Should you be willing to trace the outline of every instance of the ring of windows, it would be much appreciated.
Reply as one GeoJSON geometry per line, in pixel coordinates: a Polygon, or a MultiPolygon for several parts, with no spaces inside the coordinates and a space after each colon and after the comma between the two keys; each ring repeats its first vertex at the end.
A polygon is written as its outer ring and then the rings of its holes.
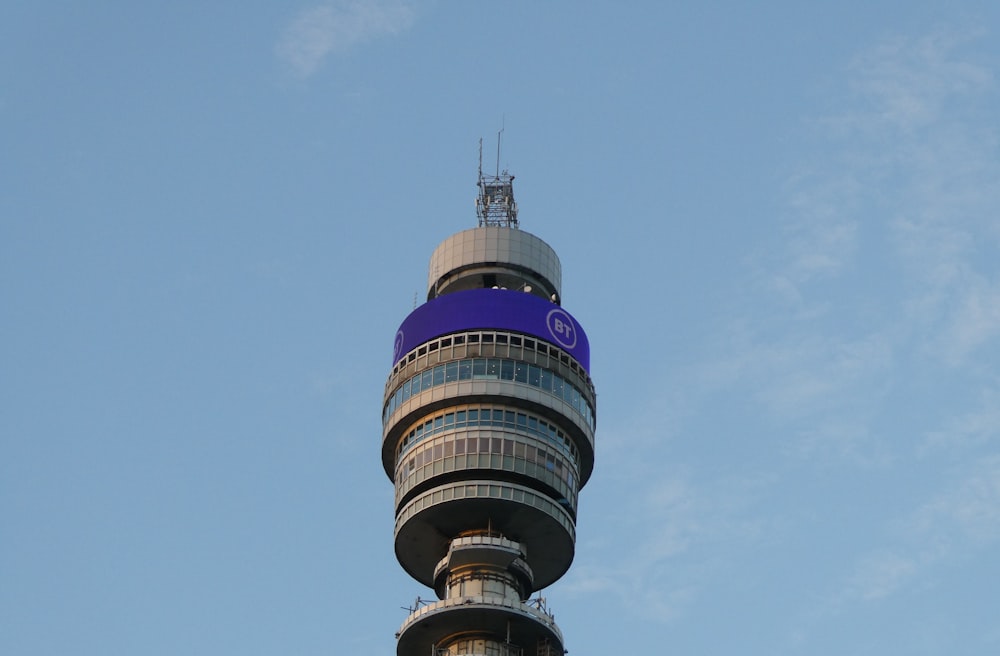
{"type": "Polygon", "coordinates": [[[588,372],[577,360],[562,349],[541,339],[521,334],[502,331],[474,331],[450,334],[424,343],[404,355],[394,366],[390,375],[390,380],[415,362],[439,351],[452,351],[445,358],[461,357],[465,352],[454,353],[456,347],[460,349],[471,345],[508,347],[516,350],[523,356],[534,354],[536,361],[543,358],[560,363],[585,380],[592,386],[588,372]]]}
{"type": "MultiPolygon", "coordinates": [[[[422,493],[416,496],[397,512],[394,533],[398,542],[401,534],[405,532],[409,521],[423,512],[448,502],[466,499],[486,498],[511,501],[537,510],[563,528],[570,541],[575,542],[576,536],[575,519],[568,509],[536,491],[517,484],[499,481],[472,481],[447,484],[422,493]]],[[[539,523],[534,526],[542,533],[549,533],[547,527],[539,523]]],[[[536,549],[548,551],[543,542],[535,543],[536,549]]]]}
{"type": "Polygon", "coordinates": [[[511,464],[516,461],[523,461],[530,465],[535,465],[564,483],[575,493],[578,480],[577,465],[575,461],[530,437],[506,434],[500,437],[475,431],[474,434],[464,432],[438,437],[413,449],[409,456],[399,460],[396,467],[395,481],[398,485],[415,470],[430,464],[450,458],[459,458],[465,456],[479,458],[466,460],[459,468],[484,468],[507,469],[521,473],[529,473],[511,464]]]}
{"type": "Polygon", "coordinates": [[[450,408],[445,412],[440,412],[420,421],[401,438],[396,449],[396,461],[417,443],[427,438],[445,431],[467,428],[501,428],[546,439],[568,454],[575,463],[579,462],[578,451],[572,440],[559,428],[547,420],[533,414],[501,407],[469,405],[450,408]]]}
{"type": "Polygon", "coordinates": [[[500,358],[466,358],[437,365],[413,376],[403,382],[387,400],[383,414],[383,425],[398,408],[412,397],[431,388],[453,382],[475,380],[499,380],[524,384],[544,391],[567,403],[583,416],[588,427],[594,429],[595,417],[593,407],[581,390],[558,374],[548,369],[516,360],[500,358]]]}
{"type": "Polygon", "coordinates": [[[397,506],[413,488],[438,475],[454,471],[491,469],[511,472],[528,476],[545,484],[557,492],[556,500],[570,512],[575,514],[578,492],[576,466],[563,456],[547,449],[532,439],[525,440],[487,436],[471,437],[461,433],[456,435],[443,435],[414,449],[410,456],[398,464],[395,476],[397,506]]]}

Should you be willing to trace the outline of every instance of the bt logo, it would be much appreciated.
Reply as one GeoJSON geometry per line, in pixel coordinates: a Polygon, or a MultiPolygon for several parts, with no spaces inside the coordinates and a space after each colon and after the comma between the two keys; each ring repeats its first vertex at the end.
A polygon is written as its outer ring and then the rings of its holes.
{"type": "Polygon", "coordinates": [[[575,324],[572,318],[563,310],[558,308],[550,311],[546,318],[546,323],[550,333],[557,343],[567,349],[572,349],[576,346],[577,338],[575,324]]]}
{"type": "Polygon", "coordinates": [[[399,361],[400,357],[403,355],[402,351],[404,343],[404,334],[402,330],[399,330],[396,335],[394,342],[394,347],[393,362],[394,364],[399,361]]]}

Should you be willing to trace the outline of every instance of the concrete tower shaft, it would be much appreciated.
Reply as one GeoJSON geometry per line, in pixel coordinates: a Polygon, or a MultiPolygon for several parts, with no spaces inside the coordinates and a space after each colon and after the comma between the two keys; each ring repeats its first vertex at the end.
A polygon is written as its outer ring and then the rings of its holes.
{"type": "Polygon", "coordinates": [[[402,323],[396,336],[392,369],[384,391],[382,451],[383,468],[395,485],[395,551],[400,564],[415,580],[434,589],[439,601],[415,606],[398,633],[397,655],[549,656],[564,653],[562,635],[542,601],[530,596],[562,577],[574,556],[578,492],[593,471],[596,395],[589,371],[589,345],[585,332],[561,305],[561,269],[557,255],[544,241],[514,226],[485,225],[448,237],[431,257],[427,303],[415,309],[402,323]]]}

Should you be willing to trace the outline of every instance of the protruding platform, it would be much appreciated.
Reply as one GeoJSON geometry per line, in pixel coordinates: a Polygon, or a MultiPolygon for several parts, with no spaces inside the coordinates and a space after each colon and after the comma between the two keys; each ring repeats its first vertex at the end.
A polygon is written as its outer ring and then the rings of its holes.
{"type": "Polygon", "coordinates": [[[452,538],[477,527],[491,530],[524,545],[530,555],[530,565],[534,572],[534,589],[546,588],[560,578],[569,568],[575,552],[575,523],[567,511],[545,495],[525,486],[493,480],[474,480],[441,485],[418,495],[397,513],[395,551],[399,562],[412,577],[428,587],[433,587],[436,567],[441,559],[446,556],[452,538]]]}

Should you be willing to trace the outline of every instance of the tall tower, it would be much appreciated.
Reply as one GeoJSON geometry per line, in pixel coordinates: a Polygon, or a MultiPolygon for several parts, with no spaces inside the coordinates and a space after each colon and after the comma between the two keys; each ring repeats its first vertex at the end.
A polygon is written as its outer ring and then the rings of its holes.
{"type": "Polygon", "coordinates": [[[382,458],[385,471],[395,485],[395,553],[402,567],[417,581],[434,589],[438,601],[417,601],[397,634],[397,656],[559,656],[565,652],[563,637],[541,597],[531,595],[555,582],[568,570],[574,555],[578,493],[593,470],[596,396],[589,372],[589,343],[581,326],[561,305],[561,265],[553,249],[540,239],[519,229],[511,174],[484,175],[479,167],[478,227],[452,235],[438,246],[431,257],[426,302],[404,319],[395,337],[393,364],[384,392],[382,458]]]}

